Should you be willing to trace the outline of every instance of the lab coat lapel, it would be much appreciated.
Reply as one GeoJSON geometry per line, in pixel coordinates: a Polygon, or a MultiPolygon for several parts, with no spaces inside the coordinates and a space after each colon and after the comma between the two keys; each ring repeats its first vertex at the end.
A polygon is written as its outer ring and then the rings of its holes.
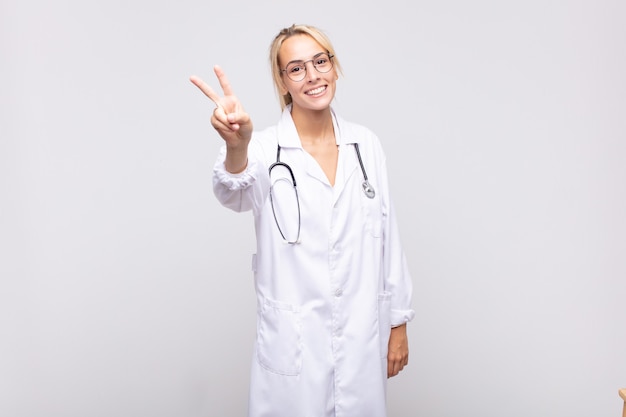
{"type": "Polygon", "coordinates": [[[357,174],[358,166],[358,160],[354,148],[354,143],[358,143],[358,138],[353,137],[352,133],[349,129],[345,129],[345,125],[340,118],[337,117],[333,111],[333,118],[336,138],[339,145],[339,154],[337,170],[334,189],[333,203],[337,202],[341,196],[347,185],[350,181],[352,176],[357,174]]]}
{"type": "Polygon", "coordinates": [[[346,187],[346,185],[350,180],[353,175],[356,175],[358,164],[354,150],[354,144],[341,144],[339,150],[339,158],[336,177],[333,192],[333,203],[337,202],[346,187]]]}
{"type": "Polygon", "coordinates": [[[328,179],[317,161],[303,149],[299,136],[291,115],[291,105],[288,105],[283,111],[278,127],[278,143],[287,153],[289,149],[300,151],[292,154],[292,158],[297,158],[298,164],[305,172],[309,176],[317,180],[330,187],[328,179]]]}

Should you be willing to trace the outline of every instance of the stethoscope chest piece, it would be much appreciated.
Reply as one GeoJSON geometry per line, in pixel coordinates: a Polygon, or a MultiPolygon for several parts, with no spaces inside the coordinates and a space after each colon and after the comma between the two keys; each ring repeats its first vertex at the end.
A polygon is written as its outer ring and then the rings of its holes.
{"type": "Polygon", "coordinates": [[[365,181],[363,181],[362,186],[364,194],[369,198],[372,199],[375,197],[375,191],[374,189],[367,180],[365,181]]]}

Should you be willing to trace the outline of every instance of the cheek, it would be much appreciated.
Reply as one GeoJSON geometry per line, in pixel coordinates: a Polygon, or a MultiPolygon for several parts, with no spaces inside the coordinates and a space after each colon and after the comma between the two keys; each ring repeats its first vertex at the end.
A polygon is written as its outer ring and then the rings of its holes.
{"type": "Polygon", "coordinates": [[[282,95],[289,93],[289,91],[284,81],[281,81],[280,87],[280,91],[282,95]]]}

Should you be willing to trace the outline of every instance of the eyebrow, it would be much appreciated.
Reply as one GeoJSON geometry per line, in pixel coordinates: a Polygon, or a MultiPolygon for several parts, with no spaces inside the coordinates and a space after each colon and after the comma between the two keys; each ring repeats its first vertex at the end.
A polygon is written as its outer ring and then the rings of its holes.
{"type": "MultiPolygon", "coordinates": [[[[294,63],[303,63],[306,61],[301,59],[299,60],[294,60],[290,61],[285,65],[287,66],[294,63]]],[[[315,54],[311,59],[313,60],[323,54],[329,54],[329,52],[325,51],[315,54]]],[[[309,61],[308,59],[307,62],[309,61]]]]}

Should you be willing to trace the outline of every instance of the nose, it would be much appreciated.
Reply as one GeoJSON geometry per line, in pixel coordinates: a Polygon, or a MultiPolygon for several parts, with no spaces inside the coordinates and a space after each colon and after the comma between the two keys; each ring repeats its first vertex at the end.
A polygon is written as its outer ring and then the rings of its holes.
{"type": "Polygon", "coordinates": [[[309,60],[304,63],[306,70],[306,77],[307,81],[314,81],[318,79],[319,79],[319,74],[317,70],[314,65],[312,60],[309,60]]]}

